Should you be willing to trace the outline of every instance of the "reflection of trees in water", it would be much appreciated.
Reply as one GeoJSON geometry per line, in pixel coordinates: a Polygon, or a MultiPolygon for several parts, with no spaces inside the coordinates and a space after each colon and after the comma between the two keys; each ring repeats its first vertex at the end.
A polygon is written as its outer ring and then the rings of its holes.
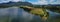
{"type": "Polygon", "coordinates": [[[51,10],[51,11],[60,13],[60,8],[57,8],[53,7],[48,9],[51,10]]]}
{"type": "Polygon", "coordinates": [[[50,22],[60,22],[60,15],[56,15],[54,16],[50,16],[49,20],[47,21],[50,22]]]}

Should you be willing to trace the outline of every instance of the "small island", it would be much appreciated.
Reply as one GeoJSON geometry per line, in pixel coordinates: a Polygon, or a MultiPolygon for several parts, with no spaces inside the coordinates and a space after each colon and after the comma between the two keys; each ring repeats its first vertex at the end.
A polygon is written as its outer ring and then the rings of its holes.
{"type": "Polygon", "coordinates": [[[46,9],[42,8],[38,8],[26,6],[21,6],[20,8],[24,9],[25,11],[35,15],[38,16],[42,17],[41,18],[41,19],[46,20],[49,16],[48,11],[47,13],[46,9]]]}

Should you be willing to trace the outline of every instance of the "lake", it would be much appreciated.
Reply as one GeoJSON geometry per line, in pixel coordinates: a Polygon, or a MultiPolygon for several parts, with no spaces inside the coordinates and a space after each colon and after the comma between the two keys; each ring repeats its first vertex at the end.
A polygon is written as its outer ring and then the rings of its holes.
{"type": "MultiPolygon", "coordinates": [[[[0,22],[41,22],[41,20],[39,16],[36,16],[24,11],[24,10],[18,7],[11,7],[7,8],[0,8],[0,22]]],[[[49,12],[49,18],[47,22],[60,22],[59,19],[60,21],[60,14],[55,12],[49,11],[51,10],[47,10],[45,11],[49,12]]]]}

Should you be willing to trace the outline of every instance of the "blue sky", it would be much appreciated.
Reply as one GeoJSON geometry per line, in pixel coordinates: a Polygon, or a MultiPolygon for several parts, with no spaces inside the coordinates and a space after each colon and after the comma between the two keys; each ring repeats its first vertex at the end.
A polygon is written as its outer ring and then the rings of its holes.
{"type": "Polygon", "coordinates": [[[31,3],[34,4],[44,5],[49,4],[60,4],[60,0],[0,0],[0,3],[6,3],[10,1],[16,2],[20,1],[24,1],[22,2],[26,1],[31,3]]]}

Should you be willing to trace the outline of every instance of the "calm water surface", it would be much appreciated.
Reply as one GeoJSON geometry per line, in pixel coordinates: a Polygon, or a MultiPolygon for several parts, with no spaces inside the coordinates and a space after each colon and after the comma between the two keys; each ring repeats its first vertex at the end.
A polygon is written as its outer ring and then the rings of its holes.
{"type": "MultiPolygon", "coordinates": [[[[0,22],[41,22],[41,20],[39,16],[35,16],[29,13],[24,11],[23,9],[16,7],[11,7],[9,8],[0,8],[0,22]]],[[[49,16],[50,14],[48,21],[46,22],[60,22],[59,19],[60,21],[60,14],[58,13],[52,12],[48,10],[46,11],[49,12],[49,16]]]]}

